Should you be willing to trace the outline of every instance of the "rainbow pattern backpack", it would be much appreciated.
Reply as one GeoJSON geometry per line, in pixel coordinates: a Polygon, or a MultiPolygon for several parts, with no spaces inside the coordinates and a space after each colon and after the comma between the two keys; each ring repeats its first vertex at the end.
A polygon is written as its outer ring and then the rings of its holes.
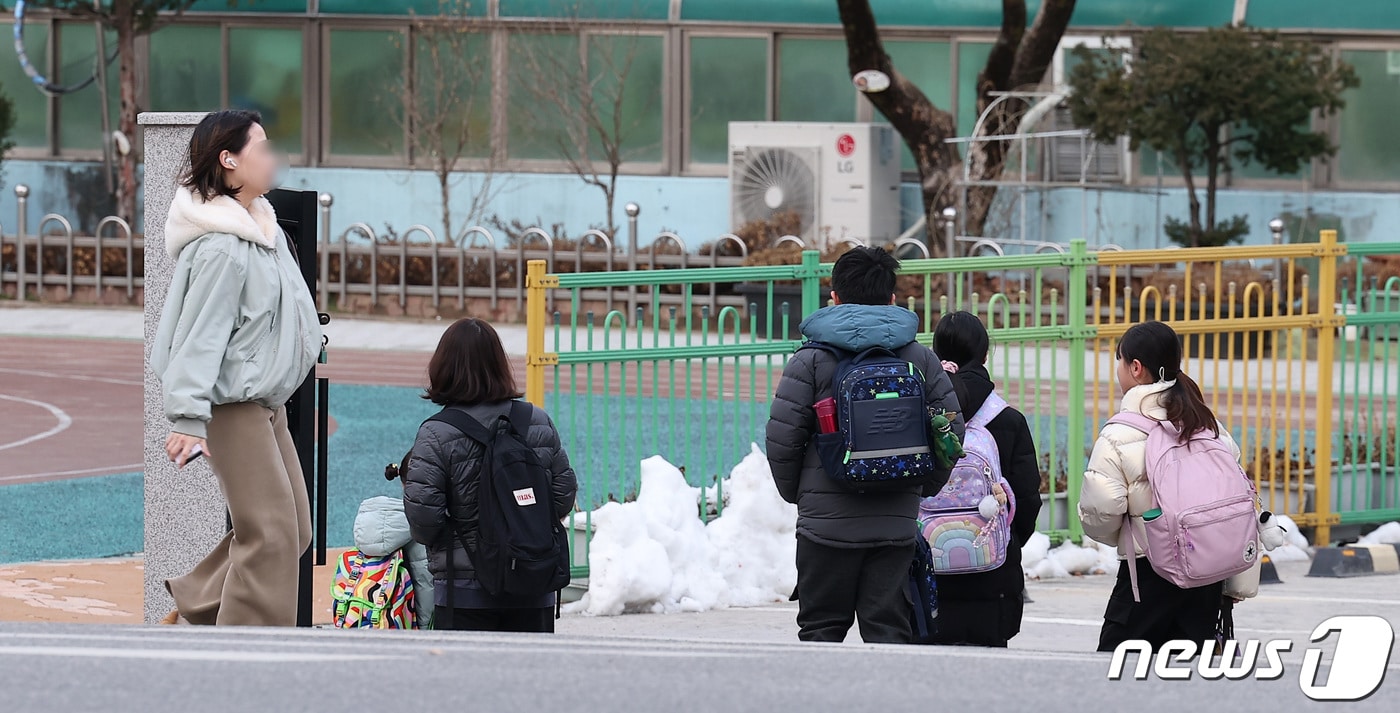
{"type": "Polygon", "coordinates": [[[1002,473],[998,445],[987,427],[1009,405],[994,391],[979,409],[966,423],[963,458],[955,465],[947,483],[938,494],[922,501],[919,514],[920,528],[932,548],[934,568],[937,573],[946,575],[984,572],[998,568],[1005,562],[1007,549],[1011,542],[1010,525],[1016,506],[1012,490],[1002,473]],[[1009,500],[1003,507],[993,498],[993,486],[1000,484],[1009,500]]]}
{"type": "Polygon", "coordinates": [[[389,556],[377,558],[366,557],[357,550],[351,549],[341,555],[332,587],[334,606],[333,624],[337,628],[415,629],[415,587],[401,551],[397,550],[389,556]]]}

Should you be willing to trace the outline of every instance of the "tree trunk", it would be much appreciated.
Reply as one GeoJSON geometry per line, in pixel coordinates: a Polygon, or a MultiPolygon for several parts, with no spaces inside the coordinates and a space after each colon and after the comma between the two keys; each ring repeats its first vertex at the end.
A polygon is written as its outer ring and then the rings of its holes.
{"type": "Polygon", "coordinates": [[[450,190],[450,164],[439,160],[437,171],[440,193],[441,218],[444,231],[442,239],[449,244],[456,245],[451,225],[450,190]]]}
{"type": "MultiPolygon", "coordinates": [[[[947,246],[939,231],[942,208],[957,205],[964,169],[956,147],[944,141],[958,134],[955,117],[933,105],[923,92],[895,69],[881,41],[869,0],[837,0],[848,52],[848,69],[852,75],[873,68],[891,77],[888,89],[864,95],[898,132],[914,156],[919,173],[930,248],[934,254],[944,255],[947,246]]],[[[997,40],[977,81],[979,115],[996,99],[990,93],[1038,84],[1047,70],[1074,9],[1076,0],[1043,0],[1033,25],[1026,30],[1026,0],[1002,0],[1003,17],[997,40]]],[[[1000,178],[1005,162],[1007,142],[993,141],[968,144],[966,177],[974,181],[991,181],[1000,178]]],[[[996,194],[996,186],[969,186],[961,220],[964,234],[981,235],[996,194]]],[[[1015,129],[1029,105],[1014,100],[988,118],[981,131],[981,136],[999,136],[1015,129]]]]}
{"type": "Polygon", "coordinates": [[[1204,225],[1206,231],[1214,230],[1216,223],[1216,191],[1218,182],[1219,164],[1219,156],[1220,146],[1212,140],[1207,147],[1206,165],[1207,171],[1206,198],[1206,214],[1204,225]]]}
{"type": "MultiPolygon", "coordinates": [[[[136,228],[136,197],[138,186],[136,175],[138,123],[136,54],[135,43],[136,35],[133,18],[129,12],[115,17],[115,29],[118,43],[120,100],[119,131],[130,141],[131,150],[124,155],[117,155],[118,164],[117,205],[118,215],[136,228]]],[[[111,137],[103,136],[103,142],[110,141],[111,137]]],[[[99,91],[106,91],[106,87],[100,87],[99,91]]]]}
{"type": "Polygon", "coordinates": [[[612,239],[616,239],[616,227],[614,214],[616,186],[618,173],[618,168],[617,164],[613,164],[606,185],[602,185],[602,189],[605,194],[606,222],[606,232],[612,239]]]}
{"type": "Polygon", "coordinates": [[[890,77],[890,87],[882,91],[864,95],[890,123],[913,153],[919,174],[929,247],[933,254],[943,254],[943,240],[938,240],[941,209],[955,203],[953,186],[960,173],[952,171],[959,163],[957,150],[944,140],[956,135],[955,118],[948,112],[937,108],[920,89],[895,69],[879,37],[873,13],[868,0],[837,0],[848,50],[848,67],[852,75],[867,69],[876,69],[890,77]]]}
{"type": "Polygon", "coordinates": [[[1196,247],[1199,243],[1202,232],[1200,213],[1201,206],[1196,193],[1189,158],[1186,152],[1184,139],[1177,152],[1176,160],[1181,169],[1189,203],[1192,247],[1196,247]]]}

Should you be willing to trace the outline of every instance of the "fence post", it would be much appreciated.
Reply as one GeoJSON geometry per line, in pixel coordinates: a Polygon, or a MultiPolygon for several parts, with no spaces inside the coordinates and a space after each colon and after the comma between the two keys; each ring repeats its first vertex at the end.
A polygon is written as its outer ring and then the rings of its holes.
{"type": "MultiPolygon", "coordinates": [[[[638,269],[638,217],[641,209],[638,204],[630,202],[625,205],[625,211],[628,217],[628,270],[634,272],[638,269]]],[[[635,315],[637,306],[637,287],[633,285],[628,285],[628,315],[635,315]]]]}
{"type": "Polygon", "coordinates": [[[1089,254],[1085,239],[1071,241],[1068,257],[1069,272],[1066,293],[1068,312],[1068,332],[1070,347],[1069,372],[1068,415],[1066,452],[1067,482],[1067,516],[1071,540],[1077,543],[1083,538],[1082,526],[1077,515],[1077,505],[1080,495],[1085,465],[1085,452],[1086,413],[1082,404],[1087,404],[1085,364],[1089,339],[1098,330],[1087,325],[1086,313],[1087,297],[1087,265],[1096,258],[1089,254]]]}
{"type": "Polygon", "coordinates": [[[26,300],[25,272],[26,268],[26,250],[27,200],[30,190],[26,184],[17,184],[14,190],[17,200],[17,221],[18,219],[16,252],[17,266],[17,287],[16,300],[22,302],[26,300]]]}
{"type": "Polygon", "coordinates": [[[802,262],[800,274],[802,289],[802,313],[798,316],[799,321],[821,308],[820,264],[821,254],[818,250],[804,250],[802,254],[802,262]]]}
{"type": "Polygon", "coordinates": [[[557,363],[557,354],[546,353],[544,340],[547,320],[546,303],[548,289],[558,286],[558,277],[546,274],[546,260],[532,260],[528,262],[526,277],[527,301],[526,305],[527,337],[526,400],[539,407],[544,407],[544,369],[546,365],[557,363]]]}
{"type": "Polygon", "coordinates": [[[1315,448],[1315,490],[1317,523],[1314,534],[1314,543],[1322,547],[1330,543],[1330,528],[1335,517],[1331,510],[1333,431],[1333,372],[1334,368],[1336,329],[1345,325],[1345,317],[1336,313],[1336,275],[1338,255],[1345,252],[1345,246],[1338,246],[1336,230],[1321,230],[1317,252],[1319,259],[1317,300],[1319,320],[1317,356],[1317,382],[1315,448]]]}
{"type": "MultiPolygon", "coordinates": [[[[319,259],[320,273],[317,281],[320,289],[319,304],[323,310],[330,311],[329,292],[329,281],[330,219],[331,207],[333,203],[333,196],[329,193],[322,193],[317,197],[321,210],[319,246],[319,259]]],[[[348,268],[343,263],[340,267],[342,273],[348,268]]]]}

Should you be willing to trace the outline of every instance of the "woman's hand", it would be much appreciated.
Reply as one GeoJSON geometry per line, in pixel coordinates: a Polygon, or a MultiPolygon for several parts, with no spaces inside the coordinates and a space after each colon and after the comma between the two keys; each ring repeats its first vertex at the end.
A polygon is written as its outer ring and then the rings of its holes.
{"type": "Polygon", "coordinates": [[[199,448],[206,457],[211,455],[205,439],[178,433],[172,432],[167,439],[165,446],[166,451],[172,462],[176,463],[178,467],[183,467],[192,459],[195,448],[199,448]]]}

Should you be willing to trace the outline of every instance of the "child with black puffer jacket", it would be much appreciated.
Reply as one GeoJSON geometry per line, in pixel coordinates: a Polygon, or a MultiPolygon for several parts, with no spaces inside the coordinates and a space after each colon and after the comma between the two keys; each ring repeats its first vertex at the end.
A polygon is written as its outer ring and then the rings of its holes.
{"type": "MultiPolygon", "coordinates": [[[[1023,414],[1008,405],[987,422],[986,428],[997,445],[1001,475],[1010,484],[1016,505],[1011,524],[1011,539],[1002,565],[990,571],[937,576],[939,611],[933,643],[1004,647],[1020,630],[1023,608],[1024,575],[1021,566],[1021,549],[1034,532],[1040,507],[1039,490],[1041,477],[1032,435],[1023,414]]],[[[935,328],[934,349],[943,360],[962,408],[963,421],[970,423],[996,389],[985,365],[989,351],[989,334],[980,320],[969,312],[958,312],[945,315],[935,328]]]]}

